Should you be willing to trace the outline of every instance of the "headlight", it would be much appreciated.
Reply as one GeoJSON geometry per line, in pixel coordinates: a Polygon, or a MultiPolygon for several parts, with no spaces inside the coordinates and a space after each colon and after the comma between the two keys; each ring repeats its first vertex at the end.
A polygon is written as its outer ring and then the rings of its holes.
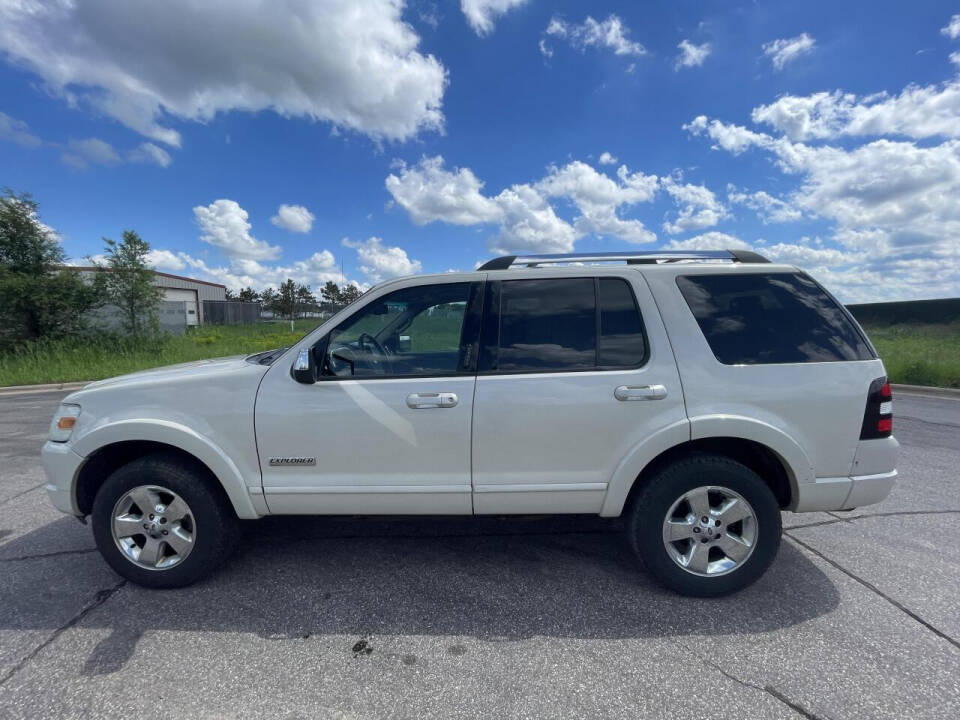
{"type": "Polygon", "coordinates": [[[61,404],[53,418],[50,427],[48,439],[55,442],[67,442],[71,436],[78,417],[81,411],[81,406],[73,404],[61,404]]]}

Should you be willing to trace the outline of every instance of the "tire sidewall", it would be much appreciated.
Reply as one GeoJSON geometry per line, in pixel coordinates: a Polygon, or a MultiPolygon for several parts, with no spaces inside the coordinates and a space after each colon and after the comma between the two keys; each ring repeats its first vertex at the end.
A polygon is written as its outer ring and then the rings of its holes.
{"type": "Polygon", "coordinates": [[[188,469],[161,458],[150,457],[135,461],[118,469],[108,478],[97,492],[92,509],[92,529],[100,554],[118,574],[138,584],[155,588],[174,588],[191,584],[209,572],[222,561],[229,532],[220,501],[202,479],[188,469]],[[133,488],[144,485],[157,485],[168,489],[180,496],[190,508],[195,524],[194,546],[183,561],[168,569],[151,570],[135,565],[117,546],[112,533],[113,510],[121,496],[133,488]]]}
{"type": "Polygon", "coordinates": [[[634,549],[649,570],[661,583],[682,594],[706,597],[725,595],[740,590],[756,581],[766,570],[777,555],[782,532],[780,508],[771,490],[757,474],[739,463],[722,457],[702,456],[678,462],[657,474],[643,490],[633,510],[629,529],[634,549]],[[677,565],[667,552],[662,539],[662,525],[667,512],[679,498],[691,490],[705,486],[717,486],[727,488],[741,495],[753,508],[757,521],[757,539],[752,553],[740,566],[728,573],[714,577],[696,576],[677,565]]]}

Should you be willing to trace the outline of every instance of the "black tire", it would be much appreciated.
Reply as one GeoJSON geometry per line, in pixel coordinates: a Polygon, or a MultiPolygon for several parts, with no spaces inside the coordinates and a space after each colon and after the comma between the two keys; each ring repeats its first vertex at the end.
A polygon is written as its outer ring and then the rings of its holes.
{"type": "Polygon", "coordinates": [[[118,574],[135,583],[150,588],[175,588],[187,586],[210,574],[233,553],[239,538],[239,523],[232,508],[220,489],[212,487],[210,479],[188,463],[170,454],[158,453],[135,460],[117,470],[108,477],[96,494],[91,515],[94,538],[101,555],[118,574]],[[157,485],[173,491],[185,501],[191,510],[196,527],[195,543],[182,562],[166,569],[147,569],[139,566],[121,551],[114,539],[112,530],[113,510],[120,498],[129,491],[141,485],[157,485]]]}
{"type": "Polygon", "coordinates": [[[705,454],[692,456],[672,463],[658,471],[645,485],[628,508],[625,527],[631,548],[658,582],[680,594],[699,597],[718,597],[739,591],[756,581],[767,569],[775,558],[779,548],[782,533],[780,508],[769,486],[754,472],[742,464],[723,456],[705,454]],[[667,513],[677,500],[687,493],[701,486],[719,486],[735,491],[750,503],[756,516],[757,533],[752,552],[739,566],[727,573],[711,577],[694,574],[678,565],[669,555],[663,539],[663,524],[667,513]]]}

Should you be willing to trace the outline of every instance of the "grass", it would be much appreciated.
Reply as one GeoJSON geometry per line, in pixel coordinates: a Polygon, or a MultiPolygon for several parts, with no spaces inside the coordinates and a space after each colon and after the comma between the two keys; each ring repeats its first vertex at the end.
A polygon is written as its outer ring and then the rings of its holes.
{"type": "Polygon", "coordinates": [[[947,324],[899,324],[884,326],[870,326],[864,327],[883,360],[891,382],[898,383],[955,388],[960,388],[960,322],[947,324]]]}
{"type": "MultiPolygon", "coordinates": [[[[207,326],[196,328],[182,336],[168,336],[148,341],[127,339],[122,337],[76,338],[36,342],[0,355],[0,386],[90,380],[99,379],[164,365],[216,357],[253,353],[292,344],[317,324],[316,320],[296,321],[293,333],[288,322],[266,323],[243,326],[207,326]]],[[[906,324],[866,327],[867,331],[883,359],[892,382],[960,388],[960,323],[945,324],[906,324]]]]}
{"type": "Polygon", "coordinates": [[[291,333],[289,322],[261,323],[253,325],[197,327],[180,336],[170,335],[148,340],[108,336],[104,337],[38,341],[0,355],[0,386],[92,380],[105,378],[155,367],[210,358],[255,353],[292,344],[317,325],[319,320],[297,320],[291,333]]]}

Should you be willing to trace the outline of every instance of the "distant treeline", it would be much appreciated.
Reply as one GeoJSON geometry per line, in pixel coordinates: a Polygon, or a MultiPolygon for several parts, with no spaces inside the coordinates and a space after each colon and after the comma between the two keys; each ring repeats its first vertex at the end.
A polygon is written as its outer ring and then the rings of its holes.
{"type": "Polygon", "coordinates": [[[938,324],[960,322],[960,298],[890,302],[847,305],[847,307],[862,325],[879,326],[907,323],[931,323],[938,324]]]}

